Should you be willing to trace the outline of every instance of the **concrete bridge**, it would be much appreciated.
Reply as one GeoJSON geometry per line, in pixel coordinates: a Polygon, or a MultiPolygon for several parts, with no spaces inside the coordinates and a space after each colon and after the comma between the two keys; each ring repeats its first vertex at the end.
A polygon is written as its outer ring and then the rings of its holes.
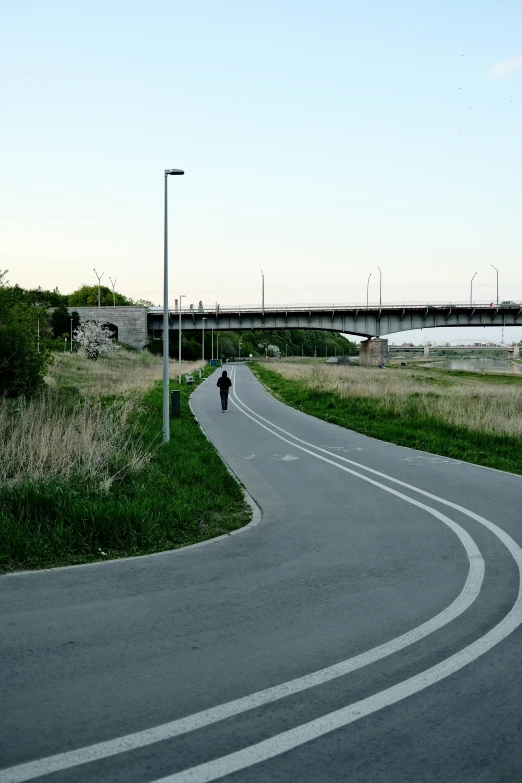
{"type": "MultiPolygon", "coordinates": [[[[375,364],[386,363],[388,356],[387,340],[374,340],[383,335],[418,329],[440,327],[463,327],[522,326],[522,303],[511,303],[499,306],[459,304],[418,304],[373,306],[345,305],[253,307],[219,307],[202,311],[186,309],[169,309],[169,329],[177,330],[181,314],[181,327],[183,331],[200,331],[204,328],[226,331],[289,329],[315,329],[366,337],[369,342],[361,342],[361,363],[375,364]]],[[[84,307],[68,308],[78,311],[82,318],[99,318],[117,327],[119,340],[137,348],[143,347],[151,337],[160,337],[163,329],[163,312],[161,307],[84,307]]]]}
{"type": "MultiPolygon", "coordinates": [[[[229,307],[200,311],[183,309],[181,313],[181,326],[184,331],[201,329],[205,318],[205,327],[222,330],[297,329],[316,329],[339,332],[369,338],[411,330],[437,327],[522,326],[522,303],[502,306],[455,304],[389,305],[363,307],[356,305],[342,305],[298,307],[292,306],[267,307],[263,310],[259,307],[229,307]]],[[[148,308],[149,331],[158,332],[162,330],[162,308],[148,308]]],[[[172,328],[177,329],[179,318],[179,311],[171,309],[172,328]]]]}

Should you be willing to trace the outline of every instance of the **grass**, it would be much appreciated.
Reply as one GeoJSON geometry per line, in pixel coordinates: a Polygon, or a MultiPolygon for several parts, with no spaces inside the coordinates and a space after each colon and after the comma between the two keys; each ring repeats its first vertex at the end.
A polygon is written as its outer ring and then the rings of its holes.
{"type": "MultiPolygon", "coordinates": [[[[155,379],[161,375],[161,359],[121,351],[116,365],[110,367],[111,360],[93,363],[73,355],[69,360],[62,358],[52,369],[50,390],[34,402],[5,403],[0,418],[2,473],[0,477],[0,572],[51,567],[149,553],[180,547],[227,533],[248,523],[251,515],[241,489],[199,427],[187,404],[193,387],[181,385],[181,417],[171,418],[171,441],[162,445],[162,389],[155,379]],[[15,454],[14,443],[24,444],[15,454]]],[[[172,363],[172,374],[177,373],[177,364],[172,363]]]]}
{"type": "Polygon", "coordinates": [[[477,375],[473,373],[450,373],[440,370],[396,367],[385,370],[331,365],[310,368],[282,363],[270,369],[257,365],[253,368],[258,377],[272,393],[284,402],[319,418],[382,440],[457,459],[512,472],[522,474],[522,379],[515,376],[477,375]]]}

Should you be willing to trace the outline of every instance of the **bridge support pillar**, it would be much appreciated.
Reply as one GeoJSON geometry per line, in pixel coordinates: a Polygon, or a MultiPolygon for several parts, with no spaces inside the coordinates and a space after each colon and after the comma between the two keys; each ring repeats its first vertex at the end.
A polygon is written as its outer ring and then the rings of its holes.
{"type": "Polygon", "coordinates": [[[510,351],[508,353],[509,358],[514,359],[518,359],[520,355],[520,346],[518,345],[514,345],[510,351]]]}
{"type": "Polygon", "coordinates": [[[429,358],[430,354],[430,346],[428,345],[424,345],[424,358],[429,358]]]}
{"type": "Polygon", "coordinates": [[[388,340],[379,338],[364,340],[360,344],[359,364],[362,366],[373,366],[386,365],[389,361],[388,340]]]}

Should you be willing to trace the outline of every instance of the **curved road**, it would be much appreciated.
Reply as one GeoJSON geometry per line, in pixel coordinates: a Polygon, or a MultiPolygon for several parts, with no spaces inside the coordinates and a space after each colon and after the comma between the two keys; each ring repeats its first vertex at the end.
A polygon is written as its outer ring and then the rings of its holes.
{"type": "Polygon", "coordinates": [[[0,783],[28,780],[145,783],[364,781],[368,783],[522,781],[522,595],[522,478],[384,443],[312,418],[279,403],[264,390],[246,366],[232,369],[233,390],[226,415],[220,413],[214,374],[192,396],[193,409],[204,430],[262,510],[262,523],[213,542],[158,556],[3,577],[0,582],[0,783]]]}

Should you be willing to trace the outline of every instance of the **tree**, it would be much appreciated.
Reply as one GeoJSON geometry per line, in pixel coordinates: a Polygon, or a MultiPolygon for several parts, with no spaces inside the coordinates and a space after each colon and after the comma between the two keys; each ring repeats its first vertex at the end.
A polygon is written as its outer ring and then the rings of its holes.
{"type": "Polygon", "coordinates": [[[50,331],[48,325],[48,314],[45,309],[29,305],[20,299],[18,286],[8,286],[5,272],[0,273],[0,395],[14,397],[23,395],[28,396],[37,391],[43,384],[43,379],[51,359],[49,344],[50,331]]]}
{"type": "Polygon", "coordinates": [[[50,318],[51,327],[55,338],[70,334],[71,330],[71,319],[73,331],[78,328],[80,321],[80,315],[75,311],[70,314],[65,304],[61,304],[55,308],[50,318]]]}
{"type": "Polygon", "coordinates": [[[116,348],[111,329],[104,322],[97,320],[93,320],[87,321],[81,320],[80,323],[73,336],[80,346],[78,353],[94,361],[110,355],[116,348]]]}
{"type": "MultiPolygon", "coordinates": [[[[94,307],[98,305],[98,285],[84,285],[68,296],[68,305],[74,307],[94,307]]],[[[128,306],[133,304],[132,300],[116,292],[113,297],[113,290],[105,286],[100,286],[100,302],[102,306],[113,306],[114,302],[118,306],[128,306]]]]}

